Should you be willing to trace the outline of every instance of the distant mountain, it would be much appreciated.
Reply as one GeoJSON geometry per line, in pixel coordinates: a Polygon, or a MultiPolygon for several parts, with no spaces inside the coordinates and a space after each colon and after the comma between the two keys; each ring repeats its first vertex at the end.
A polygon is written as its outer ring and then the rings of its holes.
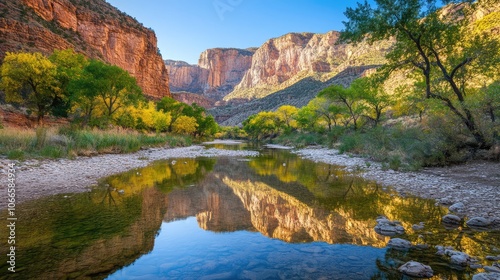
{"type": "Polygon", "coordinates": [[[290,33],[280,37],[271,39],[262,45],[255,53],[252,59],[252,65],[241,81],[230,94],[224,97],[225,102],[235,99],[250,99],[261,98],[288,87],[306,77],[320,74],[323,79],[332,77],[350,67],[383,64],[385,60],[384,56],[391,46],[391,42],[381,42],[371,46],[363,43],[356,46],[348,44],[337,44],[340,32],[332,31],[325,34],[303,33],[290,33]]]}
{"type": "Polygon", "coordinates": [[[157,39],[155,33],[138,22],[133,18],[123,13],[103,0],[0,0],[0,60],[4,57],[6,52],[24,51],[48,54],[52,53],[54,49],[61,49],[72,48],[76,51],[92,58],[98,58],[127,70],[131,75],[135,77],[146,95],[156,98],[171,96],[168,85],[169,79],[167,71],[157,47],[157,39]]]}
{"type": "Polygon", "coordinates": [[[218,123],[225,126],[232,126],[239,125],[247,118],[251,115],[256,114],[262,111],[273,111],[285,104],[301,107],[306,105],[309,101],[315,97],[319,91],[333,84],[348,86],[353,80],[359,77],[365,76],[375,71],[379,65],[370,65],[368,66],[356,66],[348,67],[330,79],[324,80],[320,79],[319,75],[309,76],[302,79],[288,87],[273,93],[264,97],[238,103],[233,102],[228,105],[213,108],[209,110],[209,113],[214,116],[218,123]]]}
{"type": "MultiPolygon", "coordinates": [[[[232,106],[253,101],[243,106],[259,103],[259,99],[275,93],[279,95],[286,93],[296,96],[304,95],[303,102],[298,102],[304,105],[319,91],[331,80],[338,74],[345,78],[346,73],[354,73],[352,69],[370,68],[384,63],[386,54],[392,43],[388,42],[381,42],[370,46],[364,42],[356,46],[348,44],[337,44],[340,32],[332,31],[325,34],[303,33],[290,33],[280,37],[271,39],[258,48],[250,49],[209,49],[201,54],[198,65],[190,65],[184,62],[176,61],[165,61],[170,77],[170,84],[172,92],[183,92],[183,101],[189,103],[194,102],[197,96],[184,94],[188,92],[198,94],[210,100],[214,100],[213,107],[228,105],[230,106],[213,110],[219,121],[234,123],[231,119],[234,114],[229,115],[219,114],[232,106]],[[307,93],[293,92],[299,88],[307,93]],[[316,92],[309,92],[315,88],[316,92]],[[307,85],[313,86],[306,89],[307,85]]],[[[274,101],[266,105],[275,107],[274,101]]]]}
{"type": "Polygon", "coordinates": [[[209,49],[201,53],[198,65],[191,65],[182,61],[165,60],[166,67],[170,75],[170,85],[172,92],[187,92],[200,94],[209,99],[220,100],[229,93],[233,91],[234,86],[238,84],[251,65],[252,59],[255,49],[216,48],[214,49],[209,49]]]}

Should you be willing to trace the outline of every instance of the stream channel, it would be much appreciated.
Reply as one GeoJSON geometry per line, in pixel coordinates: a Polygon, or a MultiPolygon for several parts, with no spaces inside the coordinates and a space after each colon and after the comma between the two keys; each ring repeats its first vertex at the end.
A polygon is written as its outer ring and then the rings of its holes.
{"type": "MultiPolygon", "coordinates": [[[[432,267],[436,279],[472,279],[473,275],[484,270],[450,265],[449,257],[437,255],[435,245],[450,246],[477,259],[479,264],[492,265],[485,257],[500,255],[500,232],[473,231],[464,225],[447,229],[440,221],[447,212],[447,208],[435,205],[435,201],[408,196],[403,198],[390,189],[348,173],[335,166],[304,160],[288,151],[238,145],[211,145],[223,149],[257,149],[262,153],[259,157],[237,158],[220,158],[171,159],[154,162],[148,166],[105,178],[90,192],[74,194],[60,194],[26,202],[17,206],[16,249],[16,273],[6,273],[8,264],[0,263],[0,279],[407,279],[397,269],[411,259],[432,267]],[[376,219],[380,216],[399,221],[406,233],[396,236],[383,236],[375,232],[376,219]],[[403,238],[414,244],[411,248],[402,250],[386,247],[390,238],[403,238]],[[423,222],[423,227],[411,227],[423,222]]],[[[2,238],[2,256],[6,255],[6,238],[2,238]]],[[[0,219],[6,220],[7,211],[1,211],[0,219]]]]}

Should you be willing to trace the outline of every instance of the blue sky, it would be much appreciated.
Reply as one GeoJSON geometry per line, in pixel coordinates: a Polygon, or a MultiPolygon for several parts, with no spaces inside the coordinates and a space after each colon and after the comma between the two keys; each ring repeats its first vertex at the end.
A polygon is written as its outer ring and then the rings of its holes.
{"type": "Polygon", "coordinates": [[[357,1],[351,0],[208,0],[108,0],[106,1],[154,30],[158,39],[158,45],[164,59],[182,60],[192,64],[196,64],[200,53],[206,49],[218,47],[232,47],[239,48],[258,47],[271,38],[278,37],[290,32],[305,32],[324,33],[331,30],[340,30],[344,27],[342,23],[345,18],[343,13],[347,7],[355,7],[357,1]]]}

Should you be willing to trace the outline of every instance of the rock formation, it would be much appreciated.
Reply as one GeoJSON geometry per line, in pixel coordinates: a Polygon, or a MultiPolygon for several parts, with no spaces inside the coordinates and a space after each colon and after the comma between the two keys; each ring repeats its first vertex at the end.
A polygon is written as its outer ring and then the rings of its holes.
{"type": "Polygon", "coordinates": [[[200,54],[198,65],[191,65],[185,62],[181,61],[166,60],[165,63],[170,76],[170,83],[172,92],[180,92],[182,91],[201,94],[208,98],[219,100],[232,91],[235,85],[239,83],[246,72],[250,67],[254,50],[227,48],[216,48],[206,50],[200,54]]]}
{"type": "Polygon", "coordinates": [[[358,66],[379,65],[383,63],[385,54],[392,43],[388,42],[379,42],[371,46],[363,42],[355,46],[350,44],[337,44],[340,34],[334,30],[324,34],[302,33],[290,33],[280,37],[271,39],[262,45],[254,54],[250,68],[232,93],[226,96],[223,100],[262,98],[272,93],[285,88],[308,76],[321,74],[328,78],[350,67],[358,66]]]}
{"type": "Polygon", "coordinates": [[[36,51],[48,54],[55,49],[61,49],[72,48],[89,57],[101,59],[124,69],[134,76],[146,95],[156,98],[170,95],[168,84],[168,74],[157,48],[157,41],[155,33],[150,29],[144,27],[134,19],[118,10],[103,0],[84,1],[80,0],[21,0],[11,1],[1,0],[0,7],[2,14],[0,21],[0,59],[4,56],[7,51],[36,51]]]}

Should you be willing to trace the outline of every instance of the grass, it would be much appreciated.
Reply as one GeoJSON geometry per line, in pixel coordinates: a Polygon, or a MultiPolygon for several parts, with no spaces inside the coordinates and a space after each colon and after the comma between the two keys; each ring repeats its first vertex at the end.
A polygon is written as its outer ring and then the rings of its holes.
{"type": "Polygon", "coordinates": [[[143,134],[135,131],[122,129],[110,130],[87,129],[81,130],[64,127],[59,129],[53,128],[40,128],[33,130],[14,128],[8,128],[0,129],[0,154],[10,159],[23,160],[29,158],[73,158],[76,156],[89,156],[98,154],[113,153],[130,153],[138,151],[142,148],[157,147],[172,147],[187,146],[192,144],[192,138],[185,136],[162,134],[143,134]]]}
{"type": "Polygon", "coordinates": [[[283,134],[272,140],[278,143],[295,147],[300,148],[311,145],[320,145],[328,147],[335,147],[342,153],[350,153],[368,157],[377,162],[381,162],[384,169],[388,169],[409,171],[418,170],[426,166],[442,166],[451,163],[463,162],[468,157],[468,151],[460,147],[460,141],[451,137],[445,133],[438,131],[424,130],[418,127],[412,128],[405,128],[397,126],[391,127],[382,127],[362,129],[357,131],[347,130],[337,127],[330,132],[321,133],[303,132],[296,132],[289,134],[283,134]]]}

